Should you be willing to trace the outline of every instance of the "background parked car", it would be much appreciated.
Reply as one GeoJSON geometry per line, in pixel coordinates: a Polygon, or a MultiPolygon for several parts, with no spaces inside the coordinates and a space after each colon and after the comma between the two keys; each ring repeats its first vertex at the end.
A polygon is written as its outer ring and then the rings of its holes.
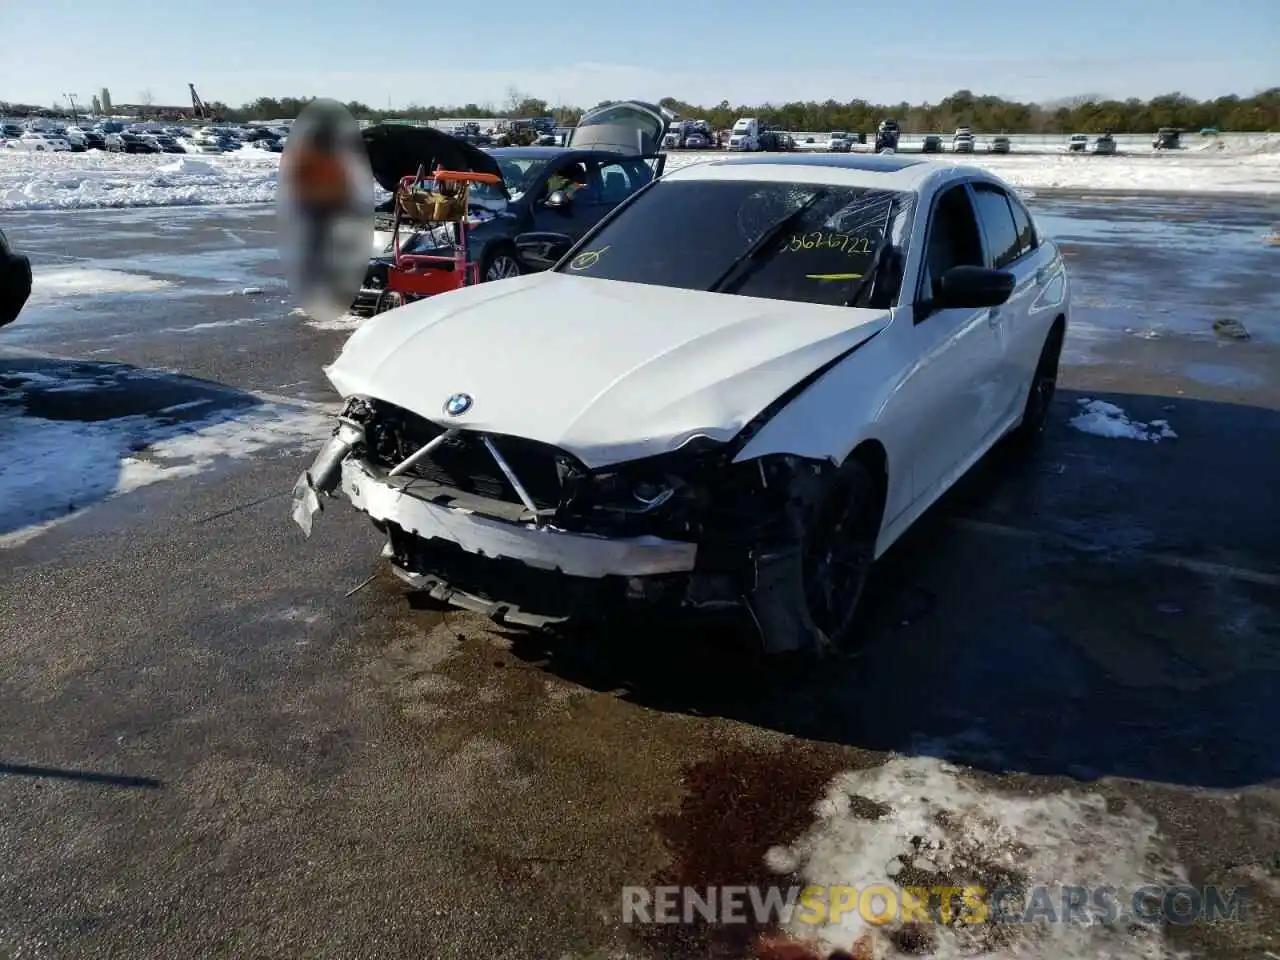
{"type": "Polygon", "coordinates": [[[84,132],[84,139],[86,150],[107,150],[106,135],[98,130],[89,130],[84,132]]]}
{"type": "Polygon", "coordinates": [[[1008,136],[1001,135],[992,138],[988,144],[988,153],[1006,154],[1011,152],[1011,142],[1008,136]]]}
{"type": "Polygon", "coordinates": [[[1088,151],[1089,139],[1087,135],[1083,134],[1076,134],[1071,137],[1067,145],[1068,152],[1076,152],[1083,153],[1088,151]]]}
{"type": "Polygon", "coordinates": [[[1117,153],[1117,145],[1113,136],[1108,132],[1097,138],[1094,143],[1093,152],[1100,155],[1113,155],[1117,153]]]}
{"type": "Polygon", "coordinates": [[[926,153],[938,153],[942,152],[942,138],[938,135],[932,134],[924,137],[922,143],[921,152],[926,153]]]}
{"type": "Polygon", "coordinates": [[[847,132],[840,131],[834,131],[829,134],[827,150],[830,152],[845,153],[851,152],[852,140],[847,132]]]}
{"type": "Polygon", "coordinates": [[[1160,127],[1153,140],[1153,148],[1158,150],[1165,149],[1177,149],[1181,147],[1180,137],[1181,130],[1173,127],[1160,127]]]}
{"type": "MultiPolygon", "coordinates": [[[[953,139],[952,151],[955,153],[973,153],[975,146],[975,138],[971,132],[957,132],[953,139]]],[[[967,131],[969,128],[961,128],[967,131]]]]}
{"type": "Polygon", "coordinates": [[[70,127],[65,130],[56,132],[55,135],[64,137],[69,144],[72,152],[85,152],[87,148],[84,131],[77,127],[70,127]]]}
{"type": "Polygon", "coordinates": [[[155,152],[172,153],[185,153],[184,148],[172,137],[166,134],[146,134],[141,137],[155,147],[155,152]]]}
{"type": "Polygon", "coordinates": [[[900,135],[900,127],[896,120],[889,119],[883,119],[878,126],[874,146],[874,152],[879,153],[887,149],[897,151],[900,135]]]}
{"type": "Polygon", "coordinates": [[[134,154],[150,154],[162,152],[159,145],[139,134],[126,132],[107,135],[107,149],[112,152],[118,152],[134,154]]]}
{"type": "MultiPolygon", "coordinates": [[[[659,153],[670,120],[658,106],[629,100],[586,113],[574,131],[569,147],[507,147],[479,150],[467,144],[464,154],[468,168],[502,177],[503,188],[474,185],[470,195],[472,207],[492,211],[468,230],[468,256],[477,266],[481,281],[499,280],[545,269],[552,264],[530,260],[518,254],[514,238],[523,232],[578,239],[617,206],[664,171],[666,155],[659,153]],[[551,189],[551,179],[561,173],[586,186],[572,194],[551,189]]],[[[405,168],[412,172],[421,162],[431,170],[436,162],[428,153],[457,150],[457,143],[432,131],[402,131],[383,125],[364,130],[375,177],[385,190],[394,185],[405,168]]],[[[394,294],[384,293],[392,258],[384,254],[372,258],[363,284],[351,308],[353,313],[365,315],[393,307],[394,294]]],[[[448,255],[453,253],[453,238],[447,227],[424,231],[402,242],[402,253],[448,255]]],[[[390,204],[380,211],[386,217],[390,204]]]]}
{"type": "Polygon", "coordinates": [[[70,152],[72,147],[66,139],[48,134],[36,132],[27,132],[12,143],[20,149],[36,152],[70,152]]]}

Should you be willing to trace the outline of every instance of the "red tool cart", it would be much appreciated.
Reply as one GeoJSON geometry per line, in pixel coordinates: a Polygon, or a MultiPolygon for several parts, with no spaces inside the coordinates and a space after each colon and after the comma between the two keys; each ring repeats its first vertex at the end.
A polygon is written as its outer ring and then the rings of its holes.
{"type": "Polygon", "coordinates": [[[396,192],[393,226],[393,263],[388,271],[385,292],[379,303],[378,313],[418,299],[479,283],[478,265],[468,261],[468,217],[470,184],[481,183],[503,187],[502,179],[492,174],[452,171],[439,167],[428,175],[421,167],[418,173],[401,179],[396,192]],[[401,228],[407,228],[411,235],[427,230],[437,238],[440,246],[452,246],[452,254],[411,254],[402,251],[401,228]]]}

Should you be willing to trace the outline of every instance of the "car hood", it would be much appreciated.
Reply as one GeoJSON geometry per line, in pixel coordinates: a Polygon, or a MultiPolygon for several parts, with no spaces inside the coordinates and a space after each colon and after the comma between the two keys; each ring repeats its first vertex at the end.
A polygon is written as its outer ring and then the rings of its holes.
{"type": "Polygon", "coordinates": [[[886,311],[821,306],[568,276],[548,272],[474,286],[380,314],[364,323],[325,373],[340,393],[381,399],[439,423],[533,439],[567,450],[591,468],[668,452],[697,434],[721,441],[731,440],[752,418],[807,375],[868,339],[890,321],[886,311]],[[471,395],[474,405],[462,416],[448,417],[442,407],[456,392],[471,395]]]}

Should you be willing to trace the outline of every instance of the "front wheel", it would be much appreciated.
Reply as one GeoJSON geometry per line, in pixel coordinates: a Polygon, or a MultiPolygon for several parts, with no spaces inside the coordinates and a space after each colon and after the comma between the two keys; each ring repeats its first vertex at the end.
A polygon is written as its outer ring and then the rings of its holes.
{"type": "Polygon", "coordinates": [[[808,656],[827,656],[849,645],[855,631],[855,618],[875,554],[883,510],[882,488],[865,464],[853,457],[836,470],[807,504],[796,504],[792,539],[787,548],[776,552],[763,551],[757,566],[756,584],[748,599],[767,653],[797,652],[808,656]]]}
{"type": "Polygon", "coordinates": [[[510,247],[501,246],[485,254],[479,273],[481,282],[488,282],[513,278],[523,274],[523,268],[510,247]]]}

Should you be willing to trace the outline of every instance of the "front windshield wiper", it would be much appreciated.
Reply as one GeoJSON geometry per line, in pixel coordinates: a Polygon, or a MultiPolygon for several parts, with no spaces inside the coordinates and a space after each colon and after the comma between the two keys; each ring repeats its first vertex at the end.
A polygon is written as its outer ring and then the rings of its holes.
{"type": "Polygon", "coordinates": [[[763,231],[759,237],[747,247],[708,288],[708,292],[720,292],[732,281],[736,279],[743,268],[757,258],[769,244],[791,226],[808,210],[827,195],[827,190],[818,190],[798,208],[784,216],[763,231]]]}

